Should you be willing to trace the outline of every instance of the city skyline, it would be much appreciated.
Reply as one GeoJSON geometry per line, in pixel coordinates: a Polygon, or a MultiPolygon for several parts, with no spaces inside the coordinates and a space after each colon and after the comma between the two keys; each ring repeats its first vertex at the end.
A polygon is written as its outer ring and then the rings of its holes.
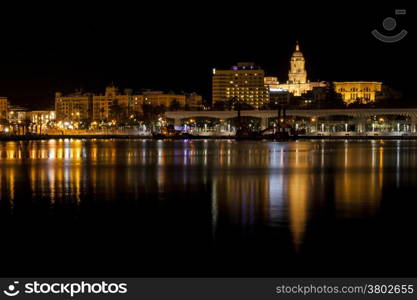
{"type": "MultiPolygon", "coordinates": [[[[340,84],[341,83],[376,83],[380,85],[383,83],[372,80],[368,81],[357,80],[353,80],[338,82],[333,79],[317,82],[311,81],[308,75],[311,70],[307,70],[309,64],[304,57],[303,53],[300,49],[300,42],[297,40],[293,49],[292,55],[290,55],[288,66],[289,73],[285,76],[281,77],[276,76],[270,77],[275,74],[265,73],[262,67],[253,62],[238,62],[237,65],[233,65],[221,70],[212,67],[212,79],[216,78],[218,72],[225,72],[234,75],[235,70],[246,69],[250,72],[254,71],[256,76],[258,69],[261,73],[262,86],[267,90],[271,89],[270,94],[276,88],[284,90],[296,97],[305,96],[308,92],[320,87],[325,88],[330,83],[340,84]],[[295,61],[299,59],[297,56],[301,57],[300,65],[295,61]],[[294,79],[294,75],[299,77],[299,79],[294,79]]],[[[142,87],[134,89],[130,87],[125,87],[121,89],[113,81],[109,84],[105,85],[106,93],[88,90],[81,88],[66,92],[67,95],[83,94],[96,97],[105,96],[109,87],[117,88],[117,93],[121,95],[127,92],[131,94],[143,95],[147,93],[152,93],[156,92],[162,94],[183,95],[196,94],[195,90],[193,91],[185,91],[178,88],[169,90],[163,88],[158,91],[142,87]]],[[[210,85],[211,91],[207,99],[207,94],[202,96],[203,104],[208,105],[212,105],[223,97],[213,95],[214,90],[219,89],[214,86],[214,80],[210,85]]],[[[56,105],[57,95],[63,93],[60,91],[54,91],[55,96],[53,105],[48,107],[37,104],[28,105],[29,109],[38,109],[42,108],[49,109],[56,105]]],[[[397,90],[403,98],[403,92],[397,90]]],[[[267,103],[265,100],[258,103],[267,103]]],[[[256,109],[261,106],[255,105],[256,109]]],[[[342,91],[338,88],[338,92],[342,91]]],[[[164,105],[167,107],[170,105],[164,105]]]]}
{"type": "MultiPolygon", "coordinates": [[[[53,105],[55,91],[70,92],[79,88],[97,93],[112,81],[122,88],[165,90],[196,92],[209,99],[212,68],[226,68],[238,61],[253,61],[262,67],[266,73],[279,78],[286,78],[289,60],[296,40],[300,41],[307,63],[308,74],[312,81],[348,81],[353,80],[382,81],[409,94],[412,79],[401,71],[402,66],[410,64],[414,47],[407,38],[397,44],[383,44],[370,34],[370,30],[381,27],[382,20],[393,13],[392,9],[384,8],[371,9],[364,7],[360,10],[345,8],[344,13],[339,15],[319,7],[310,11],[281,8],[289,15],[280,14],[278,19],[270,12],[255,11],[250,15],[253,21],[248,24],[236,21],[232,16],[248,14],[248,9],[241,7],[231,15],[227,9],[216,12],[217,21],[203,17],[199,20],[196,15],[188,16],[175,9],[178,19],[172,22],[170,28],[153,28],[152,34],[144,26],[151,16],[140,19],[116,17],[112,23],[100,22],[98,16],[87,18],[85,12],[74,13],[73,17],[78,16],[77,23],[62,22],[70,13],[45,18],[32,24],[30,18],[21,22],[14,34],[3,29],[3,40],[8,46],[1,49],[0,66],[2,70],[0,77],[0,95],[8,97],[20,105],[44,108],[53,105]],[[231,20],[240,25],[239,30],[228,30],[226,26],[231,20]],[[324,26],[332,22],[334,31],[324,26]],[[34,37],[40,39],[35,44],[34,37]],[[173,32],[181,33],[174,37],[173,32]],[[384,57],[389,58],[382,64],[384,57]],[[205,51],[210,55],[201,55],[205,51]],[[205,28],[210,23],[211,29],[205,28]]],[[[407,18],[399,20],[399,25],[407,27],[407,18]]],[[[160,13],[169,21],[173,17],[160,13]]]]}

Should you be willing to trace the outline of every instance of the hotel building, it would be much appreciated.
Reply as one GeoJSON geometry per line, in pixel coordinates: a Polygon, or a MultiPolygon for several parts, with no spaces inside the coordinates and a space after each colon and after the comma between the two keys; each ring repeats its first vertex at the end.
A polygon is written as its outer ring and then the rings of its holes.
{"type": "Polygon", "coordinates": [[[107,120],[118,117],[119,118],[127,118],[129,111],[129,107],[133,100],[135,96],[130,93],[120,93],[117,87],[113,85],[106,87],[105,94],[103,95],[94,95],[93,100],[92,119],[96,121],[107,120]]]}
{"type": "Polygon", "coordinates": [[[267,89],[264,84],[264,71],[253,63],[238,63],[237,66],[233,66],[230,70],[221,70],[213,69],[212,85],[212,104],[222,101],[225,102],[235,99],[239,101],[253,106],[258,109],[269,102],[269,94],[267,89]]]}
{"type": "Polygon", "coordinates": [[[59,121],[73,121],[88,120],[91,118],[92,100],[92,94],[87,93],[77,92],[70,94],[64,96],[62,93],[58,92],[55,95],[55,103],[56,119],[59,121]]]}

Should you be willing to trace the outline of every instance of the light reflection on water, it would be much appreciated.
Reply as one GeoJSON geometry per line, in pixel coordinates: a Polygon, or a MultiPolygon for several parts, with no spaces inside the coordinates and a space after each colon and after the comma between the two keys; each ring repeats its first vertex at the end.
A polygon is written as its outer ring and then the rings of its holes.
{"type": "Polygon", "coordinates": [[[196,195],[200,190],[211,203],[211,223],[213,235],[220,236],[230,228],[238,228],[240,232],[255,232],[259,226],[274,228],[285,228],[290,232],[295,250],[302,246],[310,220],[319,218],[324,212],[337,219],[369,218],[378,214],[384,187],[416,186],[416,173],[406,171],[417,166],[417,143],[413,141],[302,141],[283,143],[278,142],[236,141],[222,140],[214,141],[86,140],[58,140],[23,142],[4,142],[0,144],[0,209],[13,214],[17,206],[44,199],[52,206],[71,203],[80,206],[85,202],[91,204],[103,202],[112,203],[139,202],[148,197],[162,205],[167,197],[174,201],[180,201],[189,194],[196,195]]]}

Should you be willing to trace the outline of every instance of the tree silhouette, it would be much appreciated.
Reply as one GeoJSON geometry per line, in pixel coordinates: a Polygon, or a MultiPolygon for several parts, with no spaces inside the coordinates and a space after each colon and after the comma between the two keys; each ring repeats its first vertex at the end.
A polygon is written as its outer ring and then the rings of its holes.
{"type": "Polygon", "coordinates": [[[127,117],[127,111],[124,106],[117,103],[117,101],[115,101],[110,107],[110,118],[119,122],[125,121],[127,117]]]}
{"type": "Polygon", "coordinates": [[[342,95],[336,91],[335,86],[333,82],[330,82],[327,87],[326,91],[325,104],[326,107],[331,107],[340,108],[345,107],[345,104],[342,98],[342,95]]]}
{"type": "Polygon", "coordinates": [[[226,105],[225,101],[217,101],[213,103],[212,109],[215,110],[221,111],[225,110],[226,106],[226,105]]]}
{"type": "Polygon", "coordinates": [[[176,111],[180,109],[181,107],[181,106],[178,100],[177,99],[173,99],[170,104],[169,107],[170,110],[176,111]]]}

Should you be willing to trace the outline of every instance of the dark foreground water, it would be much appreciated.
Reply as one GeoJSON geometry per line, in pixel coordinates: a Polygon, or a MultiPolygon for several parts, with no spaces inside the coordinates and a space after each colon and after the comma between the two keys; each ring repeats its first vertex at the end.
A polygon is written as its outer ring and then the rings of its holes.
{"type": "Polygon", "coordinates": [[[0,275],[46,275],[203,276],[230,276],[417,275],[417,245],[417,141],[305,141],[293,142],[225,141],[79,140],[49,140],[51,141],[0,142],[0,275]]]}

